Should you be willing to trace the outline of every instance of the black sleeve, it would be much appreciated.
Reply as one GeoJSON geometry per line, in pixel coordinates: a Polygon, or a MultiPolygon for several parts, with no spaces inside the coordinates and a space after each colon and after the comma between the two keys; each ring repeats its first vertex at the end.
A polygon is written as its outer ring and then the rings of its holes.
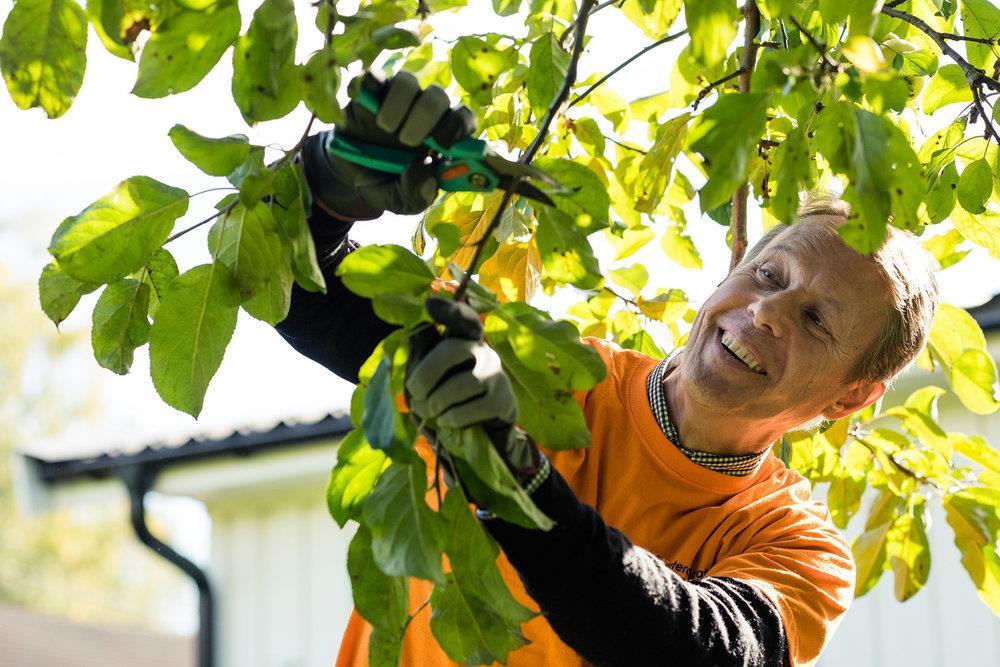
{"type": "Polygon", "coordinates": [[[596,511],[580,501],[555,469],[533,496],[538,506],[558,523],[550,532],[530,530],[494,518],[483,523],[500,545],[530,594],[559,637],[593,665],[711,665],[778,666],[786,664],[786,637],[777,607],[760,591],[746,582],[726,577],[709,577],[689,582],[682,579],[653,554],[632,544],[620,531],[606,525],[596,511]]]}
{"type": "Polygon", "coordinates": [[[327,287],[327,293],[308,292],[295,283],[292,290],[290,311],[287,316],[276,328],[289,344],[300,353],[322,365],[346,380],[357,383],[359,369],[381,340],[398,326],[382,321],[375,313],[370,300],[359,296],[347,289],[335,274],[336,267],[347,254],[359,247],[346,237],[353,223],[337,220],[316,209],[308,220],[327,287]]]}

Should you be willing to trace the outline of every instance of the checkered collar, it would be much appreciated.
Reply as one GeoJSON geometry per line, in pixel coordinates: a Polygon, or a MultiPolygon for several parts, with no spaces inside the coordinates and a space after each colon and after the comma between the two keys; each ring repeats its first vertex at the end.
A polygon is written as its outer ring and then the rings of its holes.
{"type": "Polygon", "coordinates": [[[649,403],[655,418],[661,430],[668,440],[673,444],[689,459],[699,465],[721,473],[733,476],[745,476],[755,471],[759,463],[768,451],[739,455],[722,455],[686,449],[681,445],[679,434],[670,417],[663,385],[664,375],[667,367],[676,352],[660,361],[649,375],[647,381],[647,393],[649,403]]]}

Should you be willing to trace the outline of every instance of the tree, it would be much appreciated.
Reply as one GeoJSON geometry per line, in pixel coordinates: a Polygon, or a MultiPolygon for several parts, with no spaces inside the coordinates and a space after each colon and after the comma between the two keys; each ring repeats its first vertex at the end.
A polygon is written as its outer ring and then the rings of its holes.
{"type": "Polygon", "coordinates": [[[62,508],[31,518],[19,513],[14,500],[13,449],[17,443],[50,435],[73,419],[85,419],[94,412],[93,393],[85,390],[80,396],[54,391],[67,367],[86,350],[80,335],[58,335],[46,327],[30,289],[0,269],[0,318],[4,323],[4,342],[0,355],[0,457],[0,533],[4,536],[0,551],[0,601],[80,621],[158,627],[164,600],[182,581],[172,568],[145,554],[145,549],[135,538],[129,523],[127,502],[112,503],[96,508],[62,508]]]}
{"type": "MultiPolygon", "coordinates": [[[[580,0],[492,0],[496,15],[522,17],[515,32],[470,33],[450,42],[434,37],[437,16],[462,10],[466,0],[364,0],[356,14],[341,14],[330,0],[317,2],[315,20],[325,44],[302,64],[294,60],[299,23],[290,0],[263,0],[244,35],[235,0],[90,1],[85,11],[72,0],[17,0],[0,39],[0,67],[15,103],[57,117],[68,109],[83,77],[88,23],[111,54],[138,63],[134,95],[156,99],[193,88],[233,45],[232,98],[248,124],[283,117],[302,101],[313,114],[302,135],[339,118],[349,66],[411,70],[423,84],[438,83],[475,109],[484,137],[552,174],[564,187],[550,207],[504,193],[449,193],[426,212],[409,249],[396,245],[367,246],[345,259],[338,273],[350,289],[373,300],[379,316],[404,327],[383,340],[363,369],[350,412],[357,427],[342,443],[327,495],[334,519],[362,523],[348,559],[356,606],[374,626],[372,656],[391,665],[407,623],[406,577],[435,581],[433,630],[448,654],[462,662],[502,661],[521,641],[517,625],[527,617],[494,576],[496,547],[472,519],[459,489],[443,494],[414,449],[418,428],[396,409],[405,366],[407,332],[429,321],[422,304],[438,277],[460,281],[455,295],[483,312],[487,339],[502,357],[520,397],[522,426],[539,441],[586,445],[589,434],[571,392],[594,386],[605,369],[577,336],[595,334],[653,355],[662,353],[654,337],[682,345],[693,311],[682,288],[652,288],[647,266],[618,264],[657,238],[668,258],[686,267],[701,267],[684,208],[693,202],[715,223],[727,227],[734,265],[745,252],[749,197],[760,206],[765,225],[793,220],[801,191],[840,177],[853,212],[840,234],[861,253],[878,248],[889,224],[919,234],[944,268],[962,261],[973,243],[1000,260],[1000,138],[993,101],[1000,92],[1000,11],[987,0],[861,0],[842,4],[820,0],[580,0]],[[578,81],[577,72],[597,12],[621,12],[650,43],[608,72],[578,81]],[[684,45],[670,61],[667,91],[627,102],[610,87],[617,72],[668,42],[684,45]],[[527,304],[539,285],[547,292],[570,289],[582,297],[563,322],[527,304]],[[952,121],[924,139],[913,128],[945,106],[952,121]],[[602,268],[595,245],[610,247],[602,268]],[[442,552],[455,570],[442,571],[442,552]]],[[[195,416],[232,335],[239,309],[273,325],[287,314],[292,281],[310,291],[325,289],[305,219],[309,196],[291,146],[272,162],[242,134],[210,139],[178,124],[169,134],[180,152],[206,174],[227,177],[232,187],[212,216],[174,232],[191,195],[142,175],[131,178],[56,229],[41,280],[42,306],[57,324],[83,295],[105,286],[95,308],[93,342],[98,364],[125,374],[136,350],[149,343],[152,379],[163,401],[195,416]],[[166,245],[209,223],[207,263],[180,272],[166,245]]],[[[936,402],[945,389],[925,386],[896,408],[871,408],[810,433],[791,433],[774,447],[780,456],[816,483],[829,483],[829,503],[837,525],[846,526],[867,491],[877,499],[854,546],[861,596],[891,568],[900,601],[915,594],[927,579],[930,563],[925,516],[929,502],[942,502],[966,567],[984,602],[1000,614],[1000,455],[979,436],[945,432],[936,421],[936,402]]],[[[981,415],[997,412],[997,371],[980,329],[966,312],[946,304],[937,316],[921,366],[938,370],[966,408],[981,415]]],[[[530,527],[547,522],[482,442],[483,432],[441,432],[439,453],[497,514],[530,527]]]]}

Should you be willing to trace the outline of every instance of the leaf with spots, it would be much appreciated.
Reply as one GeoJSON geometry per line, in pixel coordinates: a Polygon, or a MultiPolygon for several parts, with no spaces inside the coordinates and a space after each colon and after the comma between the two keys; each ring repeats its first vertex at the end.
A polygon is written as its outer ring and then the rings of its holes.
{"type": "Polygon", "coordinates": [[[247,33],[239,38],[233,52],[232,95],[245,121],[249,124],[279,118],[289,113],[301,99],[301,75],[294,61],[298,30],[292,0],[265,0],[255,12],[247,33]]]}
{"type": "Polygon", "coordinates": [[[493,97],[491,90],[498,77],[516,64],[516,52],[512,49],[502,50],[477,37],[460,37],[451,50],[451,68],[456,81],[467,91],[474,102],[487,104],[493,97]]]}

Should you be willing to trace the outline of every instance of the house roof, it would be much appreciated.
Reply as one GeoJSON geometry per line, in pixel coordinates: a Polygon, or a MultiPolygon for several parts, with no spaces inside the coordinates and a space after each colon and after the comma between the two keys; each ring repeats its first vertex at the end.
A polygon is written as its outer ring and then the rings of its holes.
{"type": "Polygon", "coordinates": [[[39,614],[7,605],[0,605],[0,642],[3,664],[24,667],[49,667],[53,665],[73,665],[77,667],[104,667],[110,665],[141,665],[145,667],[181,667],[195,664],[195,645],[192,637],[165,634],[143,630],[108,627],[77,623],[64,619],[39,614]]]}
{"type": "Polygon", "coordinates": [[[27,454],[23,455],[41,481],[52,483],[83,477],[104,478],[119,468],[137,464],[155,464],[161,467],[221,456],[248,456],[265,450],[301,444],[307,442],[341,437],[353,428],[350,418],[342,414],[328,414],[312,421],[282,420],[267,427],[251,430],[239,429],[217,438],[194,436],[181,443],[152,443],[140,450],[121,453],[104,453],[94,456],[56,460],[48,460],[27,454]]]}

